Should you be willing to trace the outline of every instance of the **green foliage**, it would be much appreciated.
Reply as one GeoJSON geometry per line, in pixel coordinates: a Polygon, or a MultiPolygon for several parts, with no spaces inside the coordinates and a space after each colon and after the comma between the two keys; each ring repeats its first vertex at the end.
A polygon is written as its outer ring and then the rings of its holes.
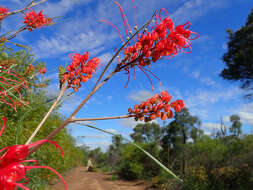
{"type": "Polygon", "coordinates": [[[107,173],[111,171],[111,168],[107,166],[104,166],[102,169],[103,174],[104,173],[107,173]]]}
{"type": "Polygon", "coordinates": [[[180,171],[181,175],[185,175],[185,168],[187,160],[187,148],[188,140],[192,138],[193,142],[197,141],[203,134],[203,131],[199,129],[200,122],[198,118],[196,116],[192,116],[187,109],[184,109],[174,115],[175,120],[170,123],[163,130],[164,132],[162,140],[162,146],[163,150],[161,154],[162,159],[164,163],[165,163],[171,168],[175,170],[180,171]]]}
{"type": "MultiPolygon", "coordinates": [[[[52,97],[47,97],[45,93],[36,85],[41,81],[37,77],[30,78],[29,75],[25,76],[29,82],[29,91],[23,93],[23,100],[30,103],[26,106],[19,106],[17,113],[10,107],[4,104],[0,104],[0,117],[7,116],[7,125],[0,139],[1,147],[17,144],[24,144],[30,136],[47,112],[52,103],[52,97]]],[[[58,149],[56,150],[54,146],[50,144],[45,144],[29,157],[28,159],[34,159],[39,161],[39,165],[52,167],[60,173],[64,173],[73,167],[83,164],[83,151],[75,146],[75,140],[68,134],[66,128],[56,135],[56,136],[53,140],[57,142],[64,150],[64,155],[62,158],[58,149]]],[[[0,46],[0,52],[4,51],[0,57],[0,61],[7,58],[11,59],[15,59],[15,64],[17,71],[24,74],[25,71],[28,65],[32,64],[35,66],[34,70],[31,74],[35,74],[42,65],[41,63],[37,63],[29,52],[23,50],[16,52],[3,46],[0,46]]],[[[45,169],[34,169],[27,172],[27,177],[30,178],[30,183],[27,184],[27,187],[36,190],[44,189],[48,182],[57,177],[56,175],[49,170],[45,169]]],[[[55,110],[46,121],[36,137],[33,141],[44,139],[49,133],[63,122],[63,117],[55,110]]]]}
{"type": "Polygon", "coordinates": [[[224,137],[223,139],[215,139],[205,136],[199,140],[194,144],[191,145],[190,150],[190,154],[191,158],[187,172],[183,189],[199,189],[222,190],[227,190],[234,189],[239,190],[244,189],[248,189],[253,186],[253,168],[252,162],[249,158],[252,154],[252,149],[250,152],[248,148],[252,148],[252,143],[253,137],[245,136],[241,139],[236,138],[238,137],[231,136],[228,138],[224,137]]]}
{"type": "Polygon", "coordinates": [[[135,141],[134,142],[144,143],[143,142],[151,143],[149,142],[158,142],[160,140],[162,133],[161,127],[158,124],[154,123],[147,123],[143,124],[137,124],[133,130],[134,132],[130,134],[131,138],[135,141]]]}
{"type": "Polygon", "coordinates": [[[231,115],[230,118],[231,123],[232,121],[232,125],[230,129],[230,133],[234,136],[240,137],[238,136],[240,135],[242,131],[241,130],[242,124],[240,120],[240,117],[237,115],[231,115]]]}
{"type": "Polygon", "coordinates": [[[105,162],[107,161],[107,153],[102,152],[101,149],[102,148],[95,148],[97,149],[90,150],[88,153],[88,157],[93,159],[93,164],[96,166],[94,167],[101,168],[105,166],[105,162]]]}
{"type": "MultiPolygon", "coordinates": [[[[150,124],[146,125],[137,125],[134,131],[131,135],[135,141],[143,141],[137,144],[167,166],[185,181],[182,183],[178,182],[169,175],[165,171],[160,169],[153,161],[137,148],[130,143],[125,143],[121,140],[114,138],[113,143],[107,151],[109,161],[112,151],[117,152],[118,160],[113,168],[119,177],[130,180],[137,179],[147,179],[151,181],[153,187],[168,190],[229,190],[233,189],[238,190],[244,190],[253,188],[253,135],[242,135],[240,131],[241,125],[239,116],[234,115],[230,116],[232,124],[228,130],[230,134],[219,132],[223,135],[218,135],[212,137],[204,135],[202,130],[199,129],[200,122],[197,117],[190,115],[187,109],[182,112],[175,115],[175,120],[164,127],[159,127],[158,131],[162,131],[157,141],[153,138],[148,138],[150,131],[144,127],[152,127],[150,124]]],[[[111,162],[106,163],[111,165],[111,162]]]]}
{"type": "Polygon", "coordinates": [[[118,180],[118,176],[115,174],[113,174],[111,178],[111,181],[115,181],[118,180]]]}
{"type": "MultiPolygon", "coordinates": [[[[152,160],[148,157],[136,147],[131,144],[126,144],[121,148],[120,153],[120,159],[117,165],[117,167],[116,171],[119,176],[126,179],[131,180],[139,178],[148,178],[158,174],[160,171],[160,167],[152,160]]],[[[140,146],[145,150],[151,154],[156,157],[158,157],[159,153],[158,145],[154,143],[146,144],[148,143],[144,143],[140,144],[137,144],[140,146]]]]}

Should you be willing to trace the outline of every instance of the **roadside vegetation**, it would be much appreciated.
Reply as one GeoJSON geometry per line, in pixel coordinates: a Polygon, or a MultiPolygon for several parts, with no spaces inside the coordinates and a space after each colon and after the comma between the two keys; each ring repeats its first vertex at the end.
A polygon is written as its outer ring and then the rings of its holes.
{"type": "Polygon", "coordinates": [[[230,118],[230,125],[226,126],[221,122],[220,127],[212,132],[212,134],[206,135],[201,129],[201,123],[197,117],[191,115],[187,109],[185,109],[175,114],[174,121],[161,126],[156,123],[139,124],[135,126],[131,135],[132,140],[154,156],[160,161],[184,180],[184,183],[179,183],[174,180],[147,156],[131,144],[124,141],[121,136],[113,136],[112,143],[106,152],[102,152],[100,148],[92,150],[82,147],[86,154],[94,158],[96,166],[102,169],[103,172],[109,172],[122,179],[131,180],[141,179],[151,181],[153,187],[169,190],[208,190],[229,190],[233,189],[237,190],[250,189],[253,185],[253,162],[252,158],[253,152],[253,134],[242,134],[242,124],[238,115],[232,115],[230,118]]]}

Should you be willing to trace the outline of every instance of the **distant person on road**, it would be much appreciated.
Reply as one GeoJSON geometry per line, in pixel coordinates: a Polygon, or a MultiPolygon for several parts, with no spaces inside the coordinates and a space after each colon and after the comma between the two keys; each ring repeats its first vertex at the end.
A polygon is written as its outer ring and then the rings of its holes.
{"type": "Polygon", "coordinates": [[[94,171],[94,167],[92,158],[90,157],[88,160],[87,164],[88,170],[89,171],[94,171]]]}

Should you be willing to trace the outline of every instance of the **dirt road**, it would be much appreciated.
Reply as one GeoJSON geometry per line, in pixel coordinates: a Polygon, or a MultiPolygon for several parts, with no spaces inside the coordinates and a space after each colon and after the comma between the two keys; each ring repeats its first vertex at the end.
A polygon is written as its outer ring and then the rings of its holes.
{"type": "MultiPolygon", "coordinates": [[[[83,167],[79,167],[69,172],[69,174],[63,178],[67,181],[66,182],[68,187],[68,190],[151,190],[147,185],[146,183],[140,181],[138,182],[131,182],[119,180],[113,181],[111,181],[111,175],[105,174],[100,173],[102,172],[87,172],[87,168],[83,167]]],[[[60,180],[58,183],[50,187],[48,190],[64,190],[64,186],[60,180]]]]}

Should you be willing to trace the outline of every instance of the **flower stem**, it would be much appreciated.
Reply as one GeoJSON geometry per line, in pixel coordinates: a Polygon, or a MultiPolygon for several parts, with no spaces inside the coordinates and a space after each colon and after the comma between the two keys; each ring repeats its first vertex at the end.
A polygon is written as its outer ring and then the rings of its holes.
{"type": "Polygon", "coordinates": [[[34,0],[25,7],[21,9],[7,13],[7,15],[12,15],[25,11],[25,10],[38,5],[43,3],[47,1],[48,0],[42,0],[38,2],[34,2],[34,0]]]}
{"type": "Polygon", "coordinates": [[[123,119],[133,117],[132,115],[125,115],[121,116],[116,116],[110,117],[96,118],[74,118],[69,121],[71,122],[75,123],[73,122],[86,121],[91,121],[104,120],[119,119],[123,119]]]}
{"type": "Polygon", "coordinates": [[[59,93],[58,97],[57,98],[50,108],[49,110],[44,117],[33,133],[30,137],[25,144],[27,144],[25,145],[29,144],[38,132],[42,126],[53,110],[56,106],[58,102],[63,94],[65,90],[65,88],[62,88],[59,93]]]}
{"type": "MultiPolygon", "coordinates": [[[[137,31],[132,35],[130,39],[127,40],[115,54],[108,63],[103,71],[99,77],[92,90],[88,95],[73,112],[61,125],[49,134],[46,138],[48,140],[55,136],[60,130],[67,126],[71,122],[73,118],[83,106],[97,90],[99,90],[112,76],[118,72],[120,71],[116,68],[118,68],[118,64],[116,67],[114,71],[101,82],[100,81],[105,73],[106,71],[109,67],[120,52],[128,43],[131,39],[135,36],[143,29],[150,24],[152,20],[156,13],[156,11],[155,11],[151,18],[137,31]]],[[[37,150],[41,145],[37,145],[39,146],[33,148],[29,153],[30,154],[37,150]]]]}

